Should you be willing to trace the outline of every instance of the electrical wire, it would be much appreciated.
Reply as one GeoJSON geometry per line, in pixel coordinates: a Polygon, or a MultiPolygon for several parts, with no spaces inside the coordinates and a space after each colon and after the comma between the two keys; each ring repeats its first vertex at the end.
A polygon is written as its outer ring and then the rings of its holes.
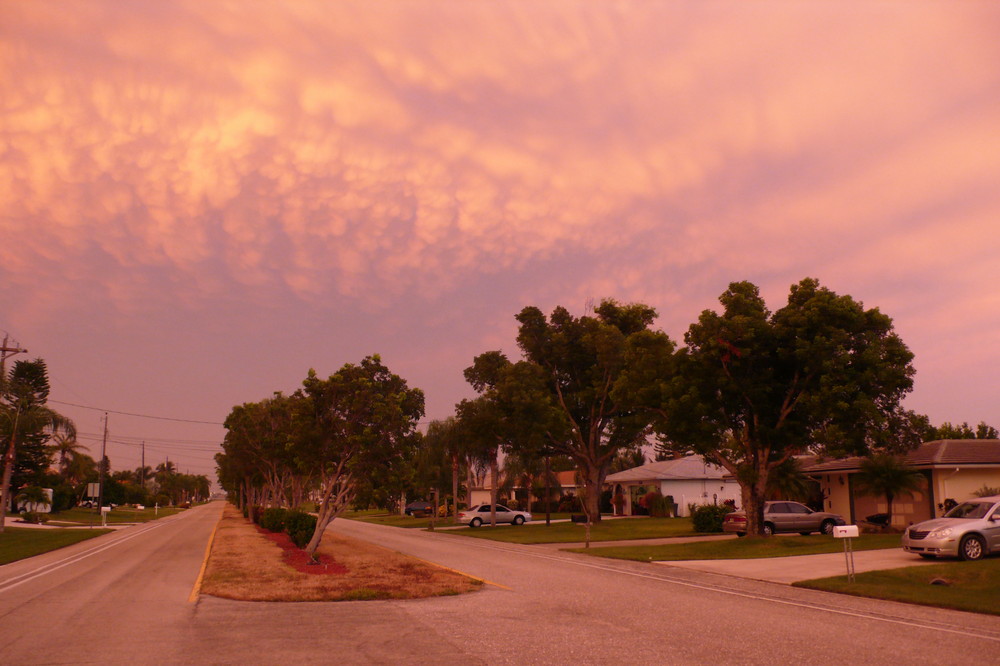
{"type": "Polygon", "coordinates": [[[225,425],[220,422],[213,422],[197,420],[175,418],[126,412],[107,409],[49,399],[48,402],[85,409],[135,417],[185,423],[199,424],[219,426],[225,425]]]}

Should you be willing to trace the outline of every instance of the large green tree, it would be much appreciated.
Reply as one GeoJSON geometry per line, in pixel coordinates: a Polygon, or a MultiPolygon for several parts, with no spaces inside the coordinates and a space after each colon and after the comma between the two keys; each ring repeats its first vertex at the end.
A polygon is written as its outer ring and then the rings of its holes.
{"type": "MultiPolygon", "coordinates": [[[[691,449],[734,474],[741,486],[743,507],[747,510],[749,534],[762,535],[763,505],[772,472],[794,456],[812,450],[861,455],[885,442],[902,398],[912,389],[912,354],[893,329],[891,319],[876,308],[866,309],[850,296],[836,294],[811,278],[792,286],[785,307],[770,313],[756,286],[748,282],[732,283],[720,297],[722,312],[705,310],[685,335],[685,346],[677,354],[675,370],[657,381],[640,371],[623,383],[621,389],[638,397],[659,416],[655,426],[665,440],[691,449]]],[[[637,368],[655,368],[655,359],[644,365],[645,349],[635,349],[637,368]]]]}
{"type": "Polygon", "coordinates": [[[296,449],[300,465],[316,470],[319,488],[318,518],[316,529],[305,550],[311,557],[319,546],[326,527],[348,507],[363,480],[377,469],[390,467],[407,458],[415,440],[417,423],[424,413],[424,394],[418,389],[409,387],[405,380],[390,371],[376,354],[362,360],[360,364],[347,364],[327,379],[322,381],[312,369],[303,383],[302,393],[308,400],[301,425],[302,439],[296,449]]]}
{"type": "Polygon", "coordinates": [[[600,521],[599,503],[601,490],[612,460],[623,449],[634,448],[647,431],[651,415],[635,408],[631,393],[617,393],[613,390],[621,377],[631,369],[641,374],[627,350],[640,344],[647,352],[641,359],[661,370],[670,366],[674,345],[664,333],[649,329],[658,313],[644,304],[622,304],[606,299],[590,315],[575,317],[562,307],[557,307],[548,318],[536,307],[526,307],[516,317],[520,325],[517,341],[525,360],[501,367],[489,388],[512,422],[532,432],[541,431],[541,438],[515,433],[510,446],[535,448],[542,444],[550,454],[569,456],[576,466],[584,483],[583,506],[591,522],[600,521]]]}

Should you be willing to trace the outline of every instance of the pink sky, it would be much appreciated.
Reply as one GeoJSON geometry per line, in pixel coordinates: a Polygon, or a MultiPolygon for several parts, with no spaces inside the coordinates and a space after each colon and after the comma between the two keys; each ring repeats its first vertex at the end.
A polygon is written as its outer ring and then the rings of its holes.
{"type": "MultiPolygon", "coordinates": [[[[659,326],[676,340],[733,280],[759,283],[773,310],[781,306],[790,284],[808,276],[886,312],[916,356],[916,387],[906,405],[940,421],[1000,423],[996,375],[1000,360],[1000,5],[994,2],[429,2],[76,2],[0,1],[0,328],[48,363],[56,406],[76,420],[84,441],[99,453],[102,410],[219,423],[233,405],[296,389],[310,367],[325,375],[372,352],[427,395],[428,419],[448,417],[457,401],[472,394],[460,374],[476,354],[499,347],[514,356],[515,315],[524,305],[565,306],[578,315],[601,298],[646,302],[660,310],[659,326]]],[[[222,427],[110,414],[112,467],[137,467],[140,441],[147,440],[147,465],[170,457],[185,472],[212,474],[222,427]]]]}

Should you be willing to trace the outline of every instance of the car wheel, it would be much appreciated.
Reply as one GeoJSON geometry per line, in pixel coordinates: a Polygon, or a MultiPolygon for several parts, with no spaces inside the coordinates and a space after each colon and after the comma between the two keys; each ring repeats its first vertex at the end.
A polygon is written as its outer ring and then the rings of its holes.
{"type": "Polygon", "coordinates": [[[515,526],[522,525],[525,521],[525,520],[523,516],[518,515],[513,518],[512,523],[515,526]]]}
{"type": "Polygon", "coordinates": [[[477,518],[473,518],[470,522],[470,527],[477,528],[481,526],[482,525],[482,521],[480,518],[476,517],[477,518]]]}
{"type": "Polygon", "coordinates": [[[769,537],[773,535],[775,531],[774,526],[769,523],[765,523],[763,527],[763,534],[765,537],[769,537]]]}
{"type": "Polygon", "coordinates": [[[811,535],[812,532],[808,531],[804,531],[800,532],[800,535],[804,536],[808,536],[811,535]]]}
{"type": "Polygon", "coordinates": [[[833,534],[834,530],[834,522],[830,520],[822,522],[821,529],[822,533],[829,536],[833,534]]]}
{"type": "Polygon", "coordinates": [[[738,538],[741,538],[745,536],[747,534],[744,532],[737,532],[736,534],[738,538]]]}
{"type": "Polygon", "coordinates": [[[986,550],[985,542],[982,538],[976,535],[969,535],[962,539],[959,548],[959,556],[961,560],[973,561],[982,559],[984,557],[986,550]]]}

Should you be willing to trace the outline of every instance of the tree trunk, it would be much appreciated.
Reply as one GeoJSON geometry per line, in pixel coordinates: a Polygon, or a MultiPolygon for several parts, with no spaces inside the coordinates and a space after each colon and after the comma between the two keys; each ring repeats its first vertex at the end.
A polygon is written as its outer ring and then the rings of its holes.
{"type": "Polygon", "coordinates": [[[587,462],[584,472],[584,494],[582,505],[590,523],[599,523],[601,519],[599,507],[600,507],[600,495],[603,484],[604,476],[600,468],[587,462]]]}
{"type": "Polygon", "coordinates": [[[746,535],[752,537],[763,536],[765,492],[764,491],[764,486],[758,483],[744,485],[741,489],[741,493],[743,504],[743,508],[747,516],[746,535]]]}
{"type": "Polygon", "coordinates": [[[5,532],[5,522],[10,494],[10,481],[15,460],[15,442],[17,422],[15,418],[15,427],[11,434],[10,442],[7,450],[4,456],[4,463],[2,481],[2,487],[0,487],[0,533],[5,532]]]}
{"type": "Polygon", "coordinates": [[[491,506],[490,515],[491,527],[496,527],[496,507],[498,491],[498,468],[497,451],[494,451],[490,461],[491,485],[491,506]]]}
{"type": "Polygon", "coordinates": [[[458,523],[458,492],[459,484],[458,480],[459,472],[459,455],[455,452],[452,456],[452,501],[453,505],[452,524],[457,525],[458,523]]]}

